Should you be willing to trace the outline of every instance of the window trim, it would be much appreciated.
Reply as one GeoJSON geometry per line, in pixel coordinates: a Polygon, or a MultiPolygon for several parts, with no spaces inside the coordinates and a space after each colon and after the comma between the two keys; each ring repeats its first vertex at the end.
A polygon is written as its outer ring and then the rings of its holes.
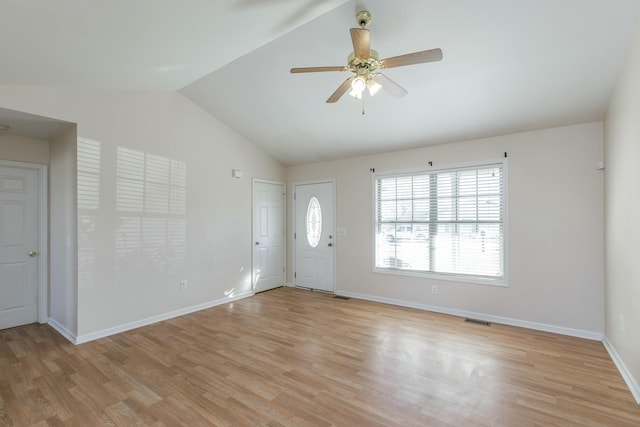
{"type": "Polygon", "coordinates": [[[382,274],[413,277],[427,279],[504,287],[509,287],[508,236],[508,163],[507,158],[499,158],[499,159],[458,163],[397,170],[377,171],[371,174],[372,206],[372,243],[371,250],[372,272],[382,274]],[[380,268],[376,266],[377,203],[377,189],[376,184],[378,179],[388,177],[410,176],[423,173],[440,173],[465,169],[478,169],[492,165],[498,165],[502,166],[503,208],[503,269],[504,275],[500,278],[492,278],[454,273],[425,272],[421,271],[386,268],[380,268]]]}

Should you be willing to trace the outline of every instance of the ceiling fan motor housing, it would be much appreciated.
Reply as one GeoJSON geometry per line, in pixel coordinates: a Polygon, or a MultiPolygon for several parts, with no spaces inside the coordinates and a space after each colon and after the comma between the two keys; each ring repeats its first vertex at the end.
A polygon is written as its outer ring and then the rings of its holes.
{"type": "Polygon", "coordinates": [[[355,52],[350,52],[348,59],[348,69],[355,73],[360,75],[369,73],[375,70],[379,67],[379,53],[371,48],[370,52],[370,56],[366,61],[356,57],[355,52]]]}

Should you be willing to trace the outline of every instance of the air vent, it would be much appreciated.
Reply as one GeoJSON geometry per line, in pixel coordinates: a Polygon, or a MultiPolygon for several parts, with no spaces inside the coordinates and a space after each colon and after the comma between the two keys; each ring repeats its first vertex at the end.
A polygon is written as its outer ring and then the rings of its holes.
{"type": "Polygon", "coordinates": [[[467,323],[475,324],[488,327],[491,326],[491,323],[485,321],[474,319],[467,318],[463,321],[467,323]]]}

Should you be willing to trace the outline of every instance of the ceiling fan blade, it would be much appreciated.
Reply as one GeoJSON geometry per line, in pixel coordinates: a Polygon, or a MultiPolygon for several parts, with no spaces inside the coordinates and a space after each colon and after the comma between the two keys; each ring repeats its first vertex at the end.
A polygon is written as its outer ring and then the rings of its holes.
{"type": "Polygon", "coordinates": [[[326,101],[326,103],[334,103],[338,101],[351,87],[351,81],[356,77],[354,76],[347,78],[336,90],[326,101]]]}
{"type": "Polygon", "coordinates": [[[389,58],[381,60],[379,68],[385,68],[385,69],[416,64],[439,61],[443,58],[442,51],[440,48],[416,52],[412,53],[389,58]]]}
{"type": "Polygon", "coordinates": [[[362,28],[351,28],[350,32],[356,58],[363,60],[369,60],[371,52],[370,45],[370,35],[369,30],[362,28]]]}
{"type": "Polygon", "coordinates": [[[348,68],[344,66],[325,66],[323,67],[307,67],[295,68],[291,68],[290,73],[304,73],[317,72],[340,71],[344,71],[348,68]]]}
{"type": "Polygon", "coordinates": [[[382,74],[377,74],[372,77],[376,83],[380,84],[384,90],[388,93],[393,96],[400,97],[405,96],[408,92],[392,80],[386,76],[382,74]]]}

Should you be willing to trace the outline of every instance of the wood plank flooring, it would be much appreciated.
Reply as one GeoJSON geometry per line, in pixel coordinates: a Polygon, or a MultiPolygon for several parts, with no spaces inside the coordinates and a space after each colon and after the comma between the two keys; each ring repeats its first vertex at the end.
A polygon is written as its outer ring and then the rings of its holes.
{"type": "Polygon", "coordinates": [[[146,426],[488,426],[640,426],[640,410],[601,343],[496,324],[488,327],[466,323],[461,318],[363,301],[338,299],[326,294],[281,287],[256,296],[78,346],[72,345],[46,325],[31,325],[0,332],[0,425],[5,426],[146,426]]]}

